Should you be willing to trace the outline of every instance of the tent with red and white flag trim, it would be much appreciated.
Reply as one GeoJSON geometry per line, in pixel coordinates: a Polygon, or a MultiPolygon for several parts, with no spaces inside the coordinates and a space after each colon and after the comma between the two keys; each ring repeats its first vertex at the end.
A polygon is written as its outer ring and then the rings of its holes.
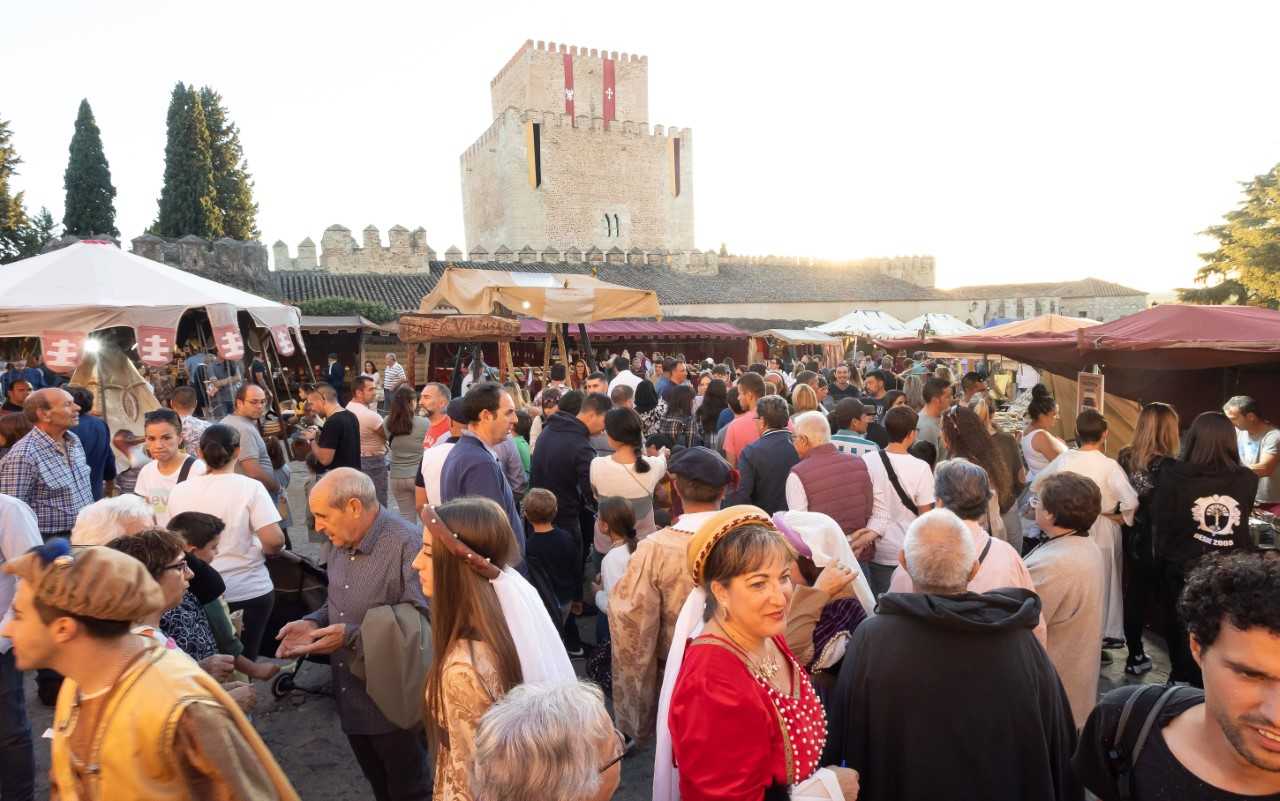
{"type": "Polygon", "coordinates": [[[0,267],[0,337],[40,337],[47,364],[57,372],[70,372],[80,363],[88,333],[118,326],[134,328],[140,361],[160,366],[171,361],[180,318],[188,309],[206,308],[214,329],[215,342],[223,358],[242,360],[245,350],[235,315],[244,310],[259,326],[270,329],[278,350],[286,356],[294,350],[290,331],[301,343],[300,310],[122,250],[109,242],[82,242],[0,267]]]}

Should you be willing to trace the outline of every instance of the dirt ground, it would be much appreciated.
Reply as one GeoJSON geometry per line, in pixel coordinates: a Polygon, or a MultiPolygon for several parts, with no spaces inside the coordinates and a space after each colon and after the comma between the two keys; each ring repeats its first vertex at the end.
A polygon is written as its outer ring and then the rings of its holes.
{"type": "MultiPolygon", "coordinates": [[[[326,695],[298,691],[276,700],[266,685],[258,684],[258,703],[253,722],[304,801],[361,801],[372,797],[338,724],[334,701],[326,695]]],[[[52,712],[37,700],[32,673],[26,678],[27,706],[36,743],[37,797],[48,797],[49,741],[41,736],[51,724],[52,712]]],[[[650,798],[653,767],[653,748],[650,744],[637,748],[623,763],[622,785],[615,797],[616,801],[639,801],[650,798]]],[[[307,542],[301,478],[294,478],[289,491],[295,523],[289,532],[296,551],[315,557],[317,546],[307,542]]],[[[1168,660],[1161,642],[1148,636],[1147,648],[1156,668],[1141,679],[1147,683],[1164,683],[1168,674],[1168,660]]],[[[1101,692],[1134,680],[1123,675],[1124,650],[1112,651],[1114,662],[1103,665],[1101,692]]],[[[297,677],[298,684],[309,689],[328,690],[328,666],[305,664],[297,677]]],[[[584,642],[593,642],[594,619],[586,618],[582,626],[584,642]]],[[[305,476],[305,466],[294,462],[294,476],[305,476]]],[[[582,660],[576,660],[575,665],[582,672],[582,660]]]]}

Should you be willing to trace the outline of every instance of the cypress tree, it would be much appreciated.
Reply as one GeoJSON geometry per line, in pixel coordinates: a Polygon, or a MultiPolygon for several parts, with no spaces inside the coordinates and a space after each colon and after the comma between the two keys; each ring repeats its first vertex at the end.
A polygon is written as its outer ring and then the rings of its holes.
{"type": "Polygon", "coordinates": [[[100,133],[88,101],[84,98],[80,105],[70,149],[69,162],[63,177],[66,196],[63,224],[66,233],[82,236],[93,234],[109,234],[116,238],[120,234],[115,226],[115,211],[113,203],[117,191],[112,184],[108,163],[104,153],[100,133]]]}
{"type": "Polygon", "coordinates": [[[257,204],[253,200],[253,186],[239,137],[238,127],[230,120],[220,94],[209,87],[203,87],[199,93],[209,133],[217,205],[222,217],[223,235],[239,240],[256,239],[260,233],[256,225],[257,204]]]}
{"type": "Polygon", "coordinates": [[[166,146],[164,183],[159,201],[159,214],[152,231],[162,236],[179,237],[191,234],[206,238],[222,236],[221,214],[216,202],[209,134],[202,104],[197,93],[179,82],[174,88],[168,113],[168,138],[166,146]]]}

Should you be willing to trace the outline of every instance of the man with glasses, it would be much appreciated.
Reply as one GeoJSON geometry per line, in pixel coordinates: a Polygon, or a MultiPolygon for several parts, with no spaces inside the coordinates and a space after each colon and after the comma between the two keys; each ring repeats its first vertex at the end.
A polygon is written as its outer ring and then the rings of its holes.
{"type": "Polygon", "coordinates": [[[267,397],[263,389],[256,384],[244,383],[236,391],[233,412],[222,419],[221,423],[235,429],[240,434],[240,449],[237,471],[262,483],[275,503],[278,499],[280,488],[275,478],[271,459],[266,443],[259,430],[259,421],[267,410],[267,397]]]}

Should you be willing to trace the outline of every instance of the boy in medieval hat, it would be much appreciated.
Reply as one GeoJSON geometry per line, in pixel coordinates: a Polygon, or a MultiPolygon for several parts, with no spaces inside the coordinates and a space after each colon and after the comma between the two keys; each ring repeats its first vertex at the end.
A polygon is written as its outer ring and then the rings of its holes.
{"type": "Polygon", "coordinates": [[[151,617],[165,604],[162,590],[139,560],[111,548],[84,548],[73,554],[65,540],[56,539],[3,566],[5,572],[20,577],[11,619],[0,632],[11,639],[18,669],[51,668],[65,676],[52,722],[51,797],[57,799],[278,799],[294,801],[299,798],[256,731],[217,682],[181,651],[168,649],[130,631],[133,622],[151,617]]]}

